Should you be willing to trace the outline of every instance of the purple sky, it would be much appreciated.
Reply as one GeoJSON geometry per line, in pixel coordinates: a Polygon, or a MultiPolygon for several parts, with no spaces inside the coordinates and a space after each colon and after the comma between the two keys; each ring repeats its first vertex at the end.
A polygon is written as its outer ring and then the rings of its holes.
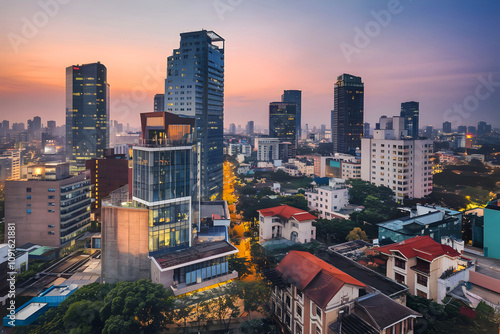
{"type": "Polygon", "coordinates": [[[139,124],[139,113],[153,110],[153,94],[163,92],[166,59],[179,44],[179,32],[203,29],[214,30],[226,39],[225,96],[225,126],[234,123],[244,125],[249,120],[254,120],[258,126],[267,127],[269,102],[280,100],[283,89],[301,89],[303,93],[302,119],[312,127],[330,123],[330,111],[333,106],[333,85],[338,75],[345,73],[361,76],[365,84],[365,121],[374,124],[381,115],[398,115],[401,101],[420,101],[420,126],[431,125],[439,127],[447,119],[454,125],[475,124],[482,119],[499,128],[500,82],[500,19],[500,1],[372,1],[217,0],[179,1],[110,1],[42,0],[38,1],[4,1],[0,3],[0,118],[21,123],[39,114],[43,123],[52,118],[62,125],[65,113],[65,66],[100,61],[108,67],[108,81],[111,86],[111,118],[133,125],[139,124]]]}

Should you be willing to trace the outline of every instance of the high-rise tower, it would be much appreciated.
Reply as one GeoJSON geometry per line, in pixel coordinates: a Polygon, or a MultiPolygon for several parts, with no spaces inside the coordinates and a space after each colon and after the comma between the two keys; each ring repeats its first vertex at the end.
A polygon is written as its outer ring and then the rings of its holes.
{"type": "Polygon", "coordinates": [[[411,101],[409,102],[405,102],[401,104],[401,111],[400,116],[404,118],[405,130],[407,130],[407,136],[411,138],[418,138],[419,134],[419,102],[411,101]]]}
{"type": "Polygon", "coordinates": [[[96,63],[70,66],[66,68],[66,153],[71,162],[79,166],[84,166],[87,159],[94,158],[102,158],[106,149],[109,145],[109,86],[107,82],[107,68],[102,64],[98,62],[96,63]]]}
{"type": "Polygon", "coordinates": [[[301,93],[303,93],[299,90],[285,90],[283,95],[282,96],[282,102],[296,103],[296,119],[295,117],[296,125],[296,130],[297,138],[300,139],[302,138],[301,125],[301,93]]]}
{"type": "Polygon", "coordinates": [[[167,76],[165,83],[165,110],[178,115],[196,117],[195,132],[196,141],[200,143],[201,175],[201,194],[204,200],[222,195],[223,179],[223,121],[224,99],[224,39],[213,31],[202,30],[194,32],[181,33],[180,47],[174,50],[172,56],[168,57],[167,76]]]}
{"type": "Polygon", "coordinates": [[[335,153],[354,153],[355,149],[361,147],[361,138],[363,134],[364,122],[363,124],[364,112],[364,85],[360,77],[347,74],[343,74],[338,77],[334,87],[334,110],[332,110],[332,129],[333,149],[335,153]]]}

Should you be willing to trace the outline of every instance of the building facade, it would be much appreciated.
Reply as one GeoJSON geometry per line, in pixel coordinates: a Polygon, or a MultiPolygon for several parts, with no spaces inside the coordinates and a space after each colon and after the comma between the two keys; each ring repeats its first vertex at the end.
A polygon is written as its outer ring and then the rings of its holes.
{"type": "Polygon", "coordinates": [[[107,82],[107,68],[102,64],[98,62],[96,63],[70,66],[66,68],[66,153],[71,163],[81,167],[85,165],[85,160],[93,158],[102,158],[109,145],[109,86],[107,82]]]}
{"type": "Polygon", "coordinates": [[[296,132],[297,139],[301,139],[302,138],[301,117],[301,107],[302,95],[302,91],[298,90],[284,90],[284,94],[283,92],[281,99],[281,102],[294,103],[296,106],[296,115],[295,119],[296,125],[296,132]]]}
{"type": "Polygon", "coordinates": [[[488,203],[484,210],[484,256],[493,258],[500,259],[500,246],[498,245],[498,241],[500,237],[500,199],[496,199],[488,203]]]}
{"type": "Polygon", "coordinates": [[[433,188],[432,165],[430,159],[433,153],[433,141],[425,139],[405,139],[405,133],[403,119],[396,116],[392,118],[381,118],[380,129],[374,130],[373,138],[363,138],[361,149],[362,162],[361,167],[361,178],[378,186],[386,186],[394,191],[396,200],[401,200],[405,198],[422,198],[430,194],[433,188]]]}
{"type": "Polygon", "coordinates": [[[316,227],[311,223],[318,218],[305,211],[286,205],[281,205],[281,206],[265,209],[258,210],[259,214],[259,232],[260,240],[267,240],[279,238],[284,238],[295,242],[306,243],[316,239],[316,227]]]}
{"type": "Polygon", "coordinates": [[[224,39],[212,31],[203,30],[194,32],[181,33],[180,47],[174,50],[172,56],[168,57],[167,76],[165,83],[165,110],[175,114],[196,118],[195,133],[196,142],[201,144],[200,154],[201,164],[201,197],[207,199],[213,197],[222,196],[223,182],[223,136],[224,86],[224,39]]]}
{"type": "Polygon", "coordinates": [[[16,243],[21,245],[29,242],[50,247],[61,247],[67,245],[86,229],[90,226],[90,207],[91,203],[90,192],[90,179],[85,179],[85,175],[69,176],[69,164],[60,163],[58,164],[50,164],[29,166],[27,178],[15,181],[7,181],[5,187],[5,195],[6,201],[5,214],[6,226],[10,223],[14,223],[16,227],[16,243]]]}
{"type": "Polygon", "coordinates": [[[288,102],[271,102],[269,108],[269,136],[272,138],[277,138],[281,141],[288,141],[297,147],[299,137],[297,133],[297,122],[296,115],[298,106],[294,103],[288,102]]]}
{"type": "Polygon", "coordinates": [[[361,147],[361,139],[363,135],[364,125],[364,85],[360,77],[347,74],[343,74],[338,77],[334,87],[334,108],[332,111],[332,126],[333,148],[333,153],[351,153],[357,148],[361,147]]]}
{"type": "Polygon", "coordinates": [[[319,218],[328,219],[336,218],[335,213],[344,208],[349,204],[349,199],[348,190],[344,180],[342,179],[331,179],[329,185],[315,188],[309,191],[306,191],[305,196],[308,202],[308,206],[310,210],[317,210],[319,218]]]}
{"type": "Polygon", "coordinates": [[[404,120],[404,128],[407,132],[407,136],[411,138],[419,138],[419,102],[411,101],[409,102],[405,102],[401,103],[401,110],[400,115],[404,120]]]}
{"type": "Polygon", "coordinates": [[[255,138],[255,146],[257,149],[257,161],[264,161],[271,162],[275,160],[280,160],[280,140],[276,138],[255,138]]]}

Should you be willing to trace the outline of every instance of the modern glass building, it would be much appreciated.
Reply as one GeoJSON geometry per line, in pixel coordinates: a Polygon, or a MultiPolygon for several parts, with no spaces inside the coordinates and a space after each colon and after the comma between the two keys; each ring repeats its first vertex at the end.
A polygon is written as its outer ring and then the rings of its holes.
{"type": "Polygon", "coordinates": [[[404,118],[405,130],[407,130],[407,136],[413,138],[419,138],[419,102],[411,101],[409,102],[405,102],[401,104],[401,111],[400,116],[404,118]]]}
{"type": "Polygon", "coordinates": [[[269,136],[272,138],[277,138],[281,141],[290,141],[296,148],[298,139],[297,131],[296,118],[297,106],[295,103],[281,102],[271,102],[269,108],[269,136]]]}
{"type": "Polygon", "coordinates": [[[102,64],[98,62],[96,63],[70,66],[66,68],[66,153],[71,163],[81,167],[85,165],[85,160],[92,158],[102,158],[106,149],[109,145],[109,86],[107,82],[107,68],[102,64]]]}
{"type": "Polygon", "coordinates": [[[186,248],[191,245],[192,213],[192,204],[196,198],[194,190],[196,186],[196,153],[193,144],[193,130],[196,119],[181,117],[165,112],[141,113],[142,133],[142,141],[140,145],[134,146],[133,159],[133,200],[140,206],[149,209],[149,252],[153,253],[164,250],[186,248]]]}
{"type": "Polygon", "coordinates": [[[208,199],[222,196],[223,180],[223,121],[224,99],[224,39],[212,31],[203,30],[194,32],[181,33],[180,47],[174,50],[172,56],[168,57],[167,76],[165,83],[165,110],[173,114],[196,117],[195,132],[196,141],[201,145],[200,155],[201,163],[201,194],[203,198],[208,199]]]}
{"type": "Polygon", "coordinates": [[[334,110],[332,110],[332,131],[333,153],[354,153],[357,148],[361,148],[361,139],[363,135],[364,123],[364,84],[360,77],[347,74],[343,74],[338,77],[334,87],[334,110]]]}
{"type": "Polygon", "coordinates": [[[300,139],[302,138],[301,125],[301,93],[303,93],[299,90],[285,90],[281,100],[283,102],[295,103],[296,105],[296,130],[297,138],[300,139]]]}

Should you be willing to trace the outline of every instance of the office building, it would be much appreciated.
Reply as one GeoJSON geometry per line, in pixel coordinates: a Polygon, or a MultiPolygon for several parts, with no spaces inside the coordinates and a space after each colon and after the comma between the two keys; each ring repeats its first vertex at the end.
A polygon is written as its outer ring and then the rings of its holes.
{"type": "Polygon", "coordinates": [[[364,124],[363,133],[363,137],[370,137],[370,123],[366,122],[364,124]]]}
{"type": "Polygon", "coordinates": [[[408,102],[401,103],[401,109],[400,116],[404,118],[404,127],[407,132],[407,136],[411,138],[415,138],[415,139],[419,137],[419,102],[412,101],[408,102]]]}
{"type": "Polygon", "coordinates": [[[476,135],[476,133],[477,131],[475,126],[468,126],[467,128],[467,132],[471,134],[476,135]]]}
{"type": "Polygon", "coordinates": [[[260,161],[272,162],[280,159],[280,140],[276,138],[255,138],[255,146],[257,149],[257,160],[260,161]]]}
{"type": "Polygon", "coordinates": [[[164,110],[165,106],[165,94],[155,94],[154,99],[154,112],[161,112],[166,110],[164,110]]]}
{"type": "Polygon", "coordinates": [[[229,133],[230,135],[234,135],[236,132],[236,125],[233,123],[232,122],[229,126],[229,133]]]}
{"type": "Polygon", "coordinates": [[[254,134],[254,121],[248,121],[246,127],[246,132],[247,136],[253,136],[254,134]]]}
{"type": "Polygon", "coordinates": [[[338,153],[333,156],[329,156],[321,157],[320,170],[319,177],[337,178],[341,178],[345,180],[350,179],[361,179],[361,161],[358,157],[346,154],[338,153]]]}
{"type": "Polygon", "coordinates": [[[458,132],[459,134],[463,134],[467,133],[467,126],[461,125],[463,126],[458,126],[458,132]]]}
{"type": "Polygon", "coordinates": [[[222,196],[223,182],[223,136],[224,86],[224,39],[213,31],[202,30],[194,32],[181,33],[180,47],[174,50],[172,55],[168,57],[167,76],[165,83],[165,97],[166,111],[179,115],[184,115],[196,118],[195,133],[196,141],[201,144],[200,158],[201,162],[201,190],[202,198],[208,199],[212,197],[222,196]]]}
{"type": "Polygon", "coordinates": [[[449,134],[452,133],[451,124],[451,122],[447,121],[443,123],[443,128],[442,126],[443,133],[449,134]]]}
{"type": "Polygon", "coordinates": [[[269,136],[272,138],[277,138],[283,142],[287,141],[292,143],[297,148],[298,140],[296,118],[297,106],[295,103],[281,102],[271,102],[269,108],[269,136]]]}
{"type": "Polygon", "coordinates": [[[394,191],[396,200],[401,200],[405,198],[422,198],[431,193],[433,188],[432,175],[432,165],[430,159],[433,153],[433,141],[429,139],[410,139],[406,137],[406,131],[404,127],[404,121],[402,117],[394,116],[393,118],[380,118],[380,129],[374,130],[373,138],[363,138],[361,150],[361,178],[378,186],[386,186],[394,191]]]}
{"type": "Polygon", "coordinates": [[[107,155],[101,159],[90,159],[85,161],[85,168],[90,172],[90,180],[93,187],[91,191],[91,196],[93,200],[91,207],[91,212],[93,215],[93,220],[99,220],[101,211],[101,203],[102,199],[108,196],[113,191],[126,185],[131,184],[131,168],[129,168],[129,161],[125,155],[107,155]]]}
{"type": "Polygon", "coordinates": [[[85,179],[85,175],[70,176],[68,163],[48,163],[44,165],[33,165],[27,167],[27,178],[15,181],[6,181],[5,190],[6,201],[5,212],[6,227],[9,223],[14,223],[16,227],[16,243],[21,245],[29,242],[50,247],[61,247],[67,245],[90,225],[90,179],[85,179]]]}
{"type": "Polygon", "coordinates": [[[227,257],[239,251],[229,243],[226,224],[218,225],[218,217],[210,216],[211,227],[202,225],[202,218],[199,214],[199,176],[200,166],[197,157],[201,143],[196,144],[194,137],[195,119],[166,112],[141,113],[142,138],[140,145],[134,146],[133,161],[133,189],[131,199],[127,186],[114,191],[102,201],[103,234],[102,245],[102,268],[104,280],[109,283],[125,280],[132,281],[143,278],[147,278],[170,289],[177,295],[188,293],[218,284],[222,284],[237,277],[238,273],[229,271],[227,257]]]}
{"type": "Polygon", "coordinates": [[[281,102],[294,103],[296,106],[296,114],[295,118],[296,122],[296,135],[298,139],[302,139],[301,117],[301,107],[302,95],[302,91],[298,90],[284,90],[284,94],[283,92],[281,99],[281,102]]]}
{"type": "Polygon", "coordinates": [[[85,160],[93,158],[102,158],[106,149],[109,147],[109,86],[107,82],[107,70],[105,66],[99,62],[95,63],[70,66],[66,68],[66,153],[71,163],[81,167],[85,166],[85,160]]]}
{"type": "Polygon", "coordinates": [[[364,125],[364,85],[360,77],[347,74],[343,74],[338,77],[334,87],[334,108],[331,119],[332,123],[333,153],[354,153],[356,149],[361,147],[361,139],[363,135],[364,125]]]}
{"type": "Polygon", "coordinates": [[[484,210],[484,256],[493,258],[500,259],[500,246],[498,242],[500,235],[500,199],[495,199],[497,200],[490,201],[484,210]]]}

